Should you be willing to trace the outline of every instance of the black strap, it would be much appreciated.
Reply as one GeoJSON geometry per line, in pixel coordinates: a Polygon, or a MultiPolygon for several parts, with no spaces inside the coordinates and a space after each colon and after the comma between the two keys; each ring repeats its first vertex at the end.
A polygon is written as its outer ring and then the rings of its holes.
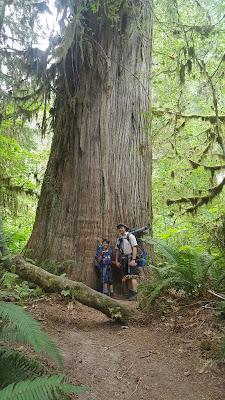
{"type": "Polygon", "coordinates": [[[121,254],[124,254],[124,245],[123,238],[119,238],[119,243],[118,247],[121,254]]]}

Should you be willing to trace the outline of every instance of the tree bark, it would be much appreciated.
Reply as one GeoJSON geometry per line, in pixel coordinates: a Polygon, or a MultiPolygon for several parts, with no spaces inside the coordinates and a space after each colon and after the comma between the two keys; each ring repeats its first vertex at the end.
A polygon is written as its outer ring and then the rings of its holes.
{"type": "Polygon", "coordinates": [[[7,246],[5,237],[3,231],[3,223],[1,215],[0,216],[0,258],[1,256],[5,257],[8,256],[9,253],[8,248],[7,246]]]}
{"type": "Polygon", "coordinates": [[[69,296],[83,304],[96,309],[100,311],[109,317],[121,322],[127,322],[132,313],[132,311],[127,307],[121,304],[117,301],[94,290],[82,283],[67,279],[67,278],[54,275],[24,260],[20,255],[11,258],[11,267],[14,266],[16,272],[20,277],[36,284],[42,288],[47,292],[53,292],[61,294],[62,290],[69,290],[70,294],[69,296]]]}
{"type": "Polygon", "coordinates": [[[6,268],[10,266],[10,257],[8,248],[7,243],[3,230],[3,223],[1,215],[0,216],[0,259],[4,264],[6,268]]]}
{"type": "Polygon", "coordinates": [[[93,262],[99,238],[105,237],[114,242],[116,234],[116,224],[122,221],[129,226],[151,225],[151,153],[150,122],[146,115],[150,107],[149,73],[151,66],[151,1],[135,1],[135,7],[120,11],[119,20],[115,28],[106,17],[87,12],[84,38],[81,44],[76,40],[76,35],[64,61],[61,65],[61,75],[57,82],[57,96],[54,108],[54,135],[50,157],[44,179],[33,232],[27,246],[29,257],[39,260],[49,259],[58,261],[65,260],[72,270],[74,279],[84,282],[95,288],[95,274],[93,262]],[[145,40],[147,34],[150,41],[145,40]]]}

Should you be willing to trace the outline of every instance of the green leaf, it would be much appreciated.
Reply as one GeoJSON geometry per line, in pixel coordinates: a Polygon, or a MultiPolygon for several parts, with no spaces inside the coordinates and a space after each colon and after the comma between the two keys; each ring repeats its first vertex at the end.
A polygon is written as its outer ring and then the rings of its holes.
{"type": "Polygon", "coordinates": [[[62,357],[56,345],[50,337],[42,330],[37,322],[26,312],[20,307],[11,303],[6,303],[0,302],[0,317],[5,323],[0,332],[0,339],[6,341],[15,341],[19,343],[24,343],[28,344],[32,346],[36,352],[45,352],[49,356],[61,366],[63,365],[62,357]]]}
{"type": "Polygon", "coordinates": [[[85,392],[88,388],[74,386],[69,384],[63,383],[64,377],[60,375],[59,376],[55,376],[47,377],[42,377],[36,378],[32,380],[28,380],[14,384],[8,385],[7,387],[0,391],[0,400],[52,400],[61,399],[63,394],[67,394],[66,395],[74,393],[80,394],[85,392]]]}

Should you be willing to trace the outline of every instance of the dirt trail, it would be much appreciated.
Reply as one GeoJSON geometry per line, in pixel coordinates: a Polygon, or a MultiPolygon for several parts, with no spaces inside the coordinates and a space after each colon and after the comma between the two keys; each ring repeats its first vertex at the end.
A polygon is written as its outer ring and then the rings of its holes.
{"type": "MultiPolygon", "coordinates": [[[[209,337],[223,334],[219,326],[215,325],[213,332],[204,318],[193,319],[193,315],[180,319],[179,323],[172,319],[160,319],[147,325],[143,316],[139,313],[136,321],[128,327],[123,327],[112,322],[100,313],[79,304],[73,306],[62,301],[58,297],[32,304],[30,309],[35,317],[42,323],[44,328],[53,336],[62,350],[65,360],[66,374],[75,383],[90,386],[92,390],[87,394],[82,394],[78,398],[82,400],[127,400],[131,399],[142,400],[225,400],[225,367],[213,362],[202,353],[201,346],[209,337]]],[[[208,350],[210,354],[210,344],[208,350]]]]}

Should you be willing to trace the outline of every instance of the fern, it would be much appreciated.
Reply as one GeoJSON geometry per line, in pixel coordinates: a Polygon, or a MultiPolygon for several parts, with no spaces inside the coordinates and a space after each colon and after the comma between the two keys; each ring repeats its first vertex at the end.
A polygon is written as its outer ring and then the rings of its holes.
{"type": "Polygon", "coordinates": [[[189,293],[200,293],[205,290],[209,277],[209,271],[214,262],[213,258],[207,253],[201,254],[195,251],[190,249],[183,251],[178,250],[170,248],[167,244],[160,243],[160,251],[164,256],[166,260],[166,263],[171,262],[170,267],[168,270],[168,276],[175,276],[180,277],[180,280],[183,281],[183,288],[189,293]]]}
{"type": "Polygon", "coordinates": [[[142,286],[142,292],[147,295],[146,303],[150,304],[154,301],[156,297],[160,295],[162,291],[172,287],[176,289],[182,289],[189,295],[199,295],[205,292],[210,280],[210,271],[214,263],[214,259],[208,254],[201,254],[191,249],[180,250],[174,249],[160,241],[156,242],[159,251],[165,261],[165,266],[161,267],[154,267],[152,270],[154,276],[153,281],[142,286]],[[143,288],[147,285],[149,289],[148,291],[143,288]]]}
{"type": "Polygon", "coordinates": [[[222,273],[218,279],[217,278],[216,285],[219,287],[221,284],[225,279],[225,272],[223,273],[222,273]]]}
{"type": "MultiPolygon", "coordinates": [[[[46,369],[42,364],[19,351],[10,349],[6,347],[0,346],[0,381],[3,388],[0,392],[0,400],[47,400],[68,399],[69,393],[82,393],[88,390],[84,387],[78,387],[64,383],[64,376],[39,377],[44,373],[46,369]],[[32,377],[32,381],[27,379],[32,377]]],[[[33,320],[31,316],[20,307],[10,303],[4,303],[0,302],[0,309],[1,326],[0,333],[0,340],[24,343],[32,346],[36,352],[44,351],[54,359],[58,364],[62,365],[62,359],[57,347],[49,336],[41,330],[37,322],[33,320]]]]}
{"type": "Polygon", "coordinates": [[[84,393],[87,389],[64,383],[64,377],[60,375],[59,376],[55,376],[47,377],[39,377],[32,380],[28,380],[14,384],[8,385],[7,387],[0,391],[0,400],[53,400],[66,398],[66,395],[73,393],[78,393],[76,394],[84,393]]]}
{"type": "Polygon", "coordinates": [[[167,263],[174,266],[175,265],[179,265],[180,263],[180,253],[176,250],[159,240],[156,243],[157,246],[161,255],[164,257],[167,263]]]}
{"type": "Polygon", "coordinates": [[[169,287],[173,286],[177,284],[181,284],[181,282],[179,278],[170,277],[170,278],[165,279],[160,282],[156,285],[155,286],[150,295],[148,301],[150,305],[162,291],[169,288],[169,287]]]}
{"type": "Polygon", "coordinates": [[[20,351],[9,349],[6,347],[0,346],[0,381],[2,385],[6,385],[37,376],[43,375],[46,371],[46,368],[39,362],[34,359],[29,357],[20,351]]]}
{"type": "Polygon", "coordinates": [[[0,317],[4,323],[0,330],[0,341],[12,341],[27,344],[32,346],[37,353],[43,351],[61,366],[63,363],[62,358],[58,349],[56,345],[50,337],[43,331],[41,329],[38,323],[27,313],[21,308],[11,303],[6,303],[0,302],[0,317]]]}

